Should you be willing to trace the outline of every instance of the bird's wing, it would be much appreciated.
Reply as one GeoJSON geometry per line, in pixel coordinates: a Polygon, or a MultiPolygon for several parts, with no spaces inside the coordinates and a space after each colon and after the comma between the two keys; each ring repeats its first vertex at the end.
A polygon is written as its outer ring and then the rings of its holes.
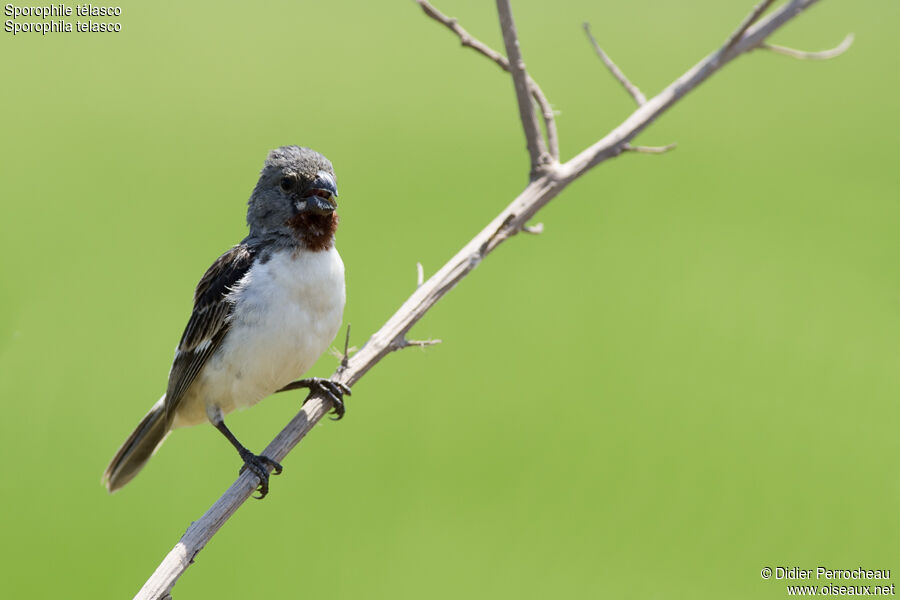
{"type": "Polygon", "coordinates": [[[169,376],[165,401],[166,417],[170,421],[184,394],[208,359],[220,345],[229,327],[230,315],[234,305],[228,298],[231,289],[246,275],[254,260],[254,250],[243,243],[235,246],[218,258],[202,277],[195,290],[193,311],[179,343],[169,376]]]}

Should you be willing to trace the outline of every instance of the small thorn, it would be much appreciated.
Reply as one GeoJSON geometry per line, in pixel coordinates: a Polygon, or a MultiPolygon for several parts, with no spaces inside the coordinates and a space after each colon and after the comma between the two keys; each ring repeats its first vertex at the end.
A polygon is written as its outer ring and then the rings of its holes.
{"type": "Polygon", "coordinates": [[[340,365],[342,369],[346,368],[348,366],[349,358],[349,344],[351,325],[349,322],[347,325],[345,337],[345,345],[342,359],[340,365]]]}
{"type": "Polygon", "coordinates": [[[543,234],[544,228],[544,223],[538,223],[532,226],[523,225],[521,229],[524,233],[535,235],[543,234]]]}

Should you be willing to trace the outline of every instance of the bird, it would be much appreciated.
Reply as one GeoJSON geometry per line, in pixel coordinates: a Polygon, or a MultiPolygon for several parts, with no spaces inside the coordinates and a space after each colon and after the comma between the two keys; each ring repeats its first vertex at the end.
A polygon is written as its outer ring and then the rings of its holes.
{"type": "Polygon", "coordinates": [[[269,491],[269,468],[279,475],[283,468],[276,460],[250,452],[225,425],[224,415],[248,407],[278,391],[302,387],[325,394],[332,399],[337,420],[345,414],[343,396],[351,391],[345,384],[322,378],[299,379],[331,344],[341,325],[346,298],[343,262],[335,246],[335,233],[338,225],[336,176],[331,162],[321,154],[307,147],[283,146],[269,152],[248,202],[246,221],[250,232],[243,240],[220,256],[204,274],[194,291],[193,310],[176,350],[164,395],[151,408],[111,460],[101,480],[111,494],[135,477],[173,429],[210,422],[227,438],[241,456],[243,467],[258,476],[257,498],[263,498],[269,491]]]}

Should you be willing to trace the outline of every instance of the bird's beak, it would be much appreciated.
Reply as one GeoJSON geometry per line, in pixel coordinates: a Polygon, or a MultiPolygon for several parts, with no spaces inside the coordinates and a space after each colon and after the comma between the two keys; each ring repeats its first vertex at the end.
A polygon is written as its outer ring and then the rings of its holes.
{"type": "Polygon", "coordinates": [[[299,212],[306,211],[321,215],[332,214],[337,207],[336,197],[338,193],[334,176],[324,171],[319,171],[315,180],[308,185],[302,192],[296,205],[299,212]]]}

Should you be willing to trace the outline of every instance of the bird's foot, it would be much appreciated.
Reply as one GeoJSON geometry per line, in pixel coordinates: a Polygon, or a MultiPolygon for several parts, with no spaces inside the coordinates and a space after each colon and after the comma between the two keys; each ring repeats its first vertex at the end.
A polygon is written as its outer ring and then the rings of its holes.
{"type": "Polygon", "coordinates": [[[320,392],[326,395],[332,400],[334,407],[332,420],[340,420],[344,415],[346,411],[343,399],[344,394],[351,395],[351,391],[349,387],[342,383],[328,379],[322,378],[310,378],[301,381],[309,382],[308,387],[311,393],[320,392]]]}
{"type": "Polygon", "coordinates": [[[247,451],[241,454],[244,464],[240,470],[239,474],[249,470],[258,477],[260,483],[257,489],[259,495],[253,498],[262,499],[268,494],[269,468],[271,467],[275,475],[281,474],[283,468],[280,463],[263,455],[256,455],[251,452],[247,451]]]}
{"type": "MultiPolygon", "coordinates": [[[[346,412],[343,400],[344,395],[351,395],[351,389],[346,385],[340,382],[323,378],[314,377],[298,380],[286,386],[278,391],[285,391],[302,388],[306,388],[310,390],[310,394],[317,392],[322,393],[330,398],[334,405],[334,415],[333,420],[340,420],[346,412]]],[[[310,399],[308,395],[303,404],[310,399]]]]}

